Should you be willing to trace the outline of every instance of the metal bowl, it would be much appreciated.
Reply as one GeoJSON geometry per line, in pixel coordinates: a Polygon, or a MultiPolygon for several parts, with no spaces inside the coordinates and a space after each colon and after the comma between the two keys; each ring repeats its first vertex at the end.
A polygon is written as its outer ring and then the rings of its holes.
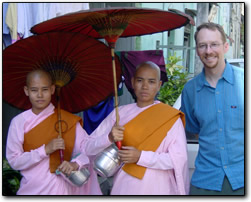
{"type": "Polygon", "coordinates": [[[66,180],[67,181],[72,185],[75,185],[80,187],[81,186],[86,183],[87,183],[88,180],[90,176],[90,173],[88,169],[87,168],[83,168],[77,171],[72,171],[70,175],[68,176],[64,175],[61,171],[61,174],[66,180]]]}
{"type": "Polygon", "coordinates": [[[113,176],[120,166],[120,163],[118,153],[118,149],[116,145],[114,144],[112,144],[103,151],[97,155],[94,161],[94,169],[100,176],[105,177],[109,177],[113,176]]]}

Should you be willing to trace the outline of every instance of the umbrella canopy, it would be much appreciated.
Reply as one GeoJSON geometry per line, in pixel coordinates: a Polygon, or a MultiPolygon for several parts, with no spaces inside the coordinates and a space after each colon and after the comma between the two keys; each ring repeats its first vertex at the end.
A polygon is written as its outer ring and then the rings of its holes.
{"type": "MultiPolygon", "coordinates": [[[[114,57],[114,50],[116,42],[119,37],[123,37],[136,36],[172,30],[184,26],[189,23],[194,23],[192,19],[187,15],[183,15],[182,12],[174,12],[154,9],[132,8],[116,8],[99,9],[93,9],[72,13],[58,17],[52,19],[38,24],[31,28],[31,32],[35,34],[39,34],[52,31],[64,31],[77,32],[97,38],[105,38],[111,48],[111,53],[113,59],[114,57]]],[[[114,81],[115,97],[116,121],[117,126],[119,122],[117,90],[117,82],[115,77],[114,81]]],[[[115,62],[113,60],[113,74],[116,74],[115,62]]],[[[117,144],[119,148],[121,147],[117,144]]]]}
{"type": "MultiPolygon", "coordinates": [[[[52,32],[36,36],[32,36],[19,41],[8,47],[3,52],[3,99],[16,107],[25,110],[31,108],[29,100],[25,95],[23,88],[26,83],[26,74],[35,69],[44,69],[50,73],[57,86],[61,88],[60,97],[62,108],[70,112],[76,113],[96,105],[114,92],[112,65],[110,50],[105,44],[95,39],[78,33],[62,32],[52,32]]],[[[119,60],[115,55],[116,71],[116,77],[120,82],[121,76],[121,68],[119,60]]],[[[56,106],[56,96],[53,95],[52,101],[56,106]]]]}
{"type": "Polygon", "coordinates": [[[49,20],[38,24],[32,27],[31,30],[32,33],[40,34],[45,32],[54,31],[66,31],[77,32],[85,34],[91,36],[95,38],[104,38],[110,43],[116,42],[119,37],[140,36],[139,35],[151,34],[163,31],[167,31],[175,29],[184,26],[190,22],[190,23],[194,24],[193,19],[189,16],[181,12],[167,11],[154,9],[138,8],[116,8],[112,8],[84,10],[82,11],[68,14],[58,17],[49,20]]]}

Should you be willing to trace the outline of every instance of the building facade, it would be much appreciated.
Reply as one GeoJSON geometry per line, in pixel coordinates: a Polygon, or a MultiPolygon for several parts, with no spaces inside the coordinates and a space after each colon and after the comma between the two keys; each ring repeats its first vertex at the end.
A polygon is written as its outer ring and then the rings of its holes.
{"type": "Polygon", "coordinates": [[[170,31],[170,33],[166,32],[142,36],[136,38],[136,49],[140,50],[163,49],[166,62],[168,63],[167,59],[169,54],[176,52],[176,55],[181,57],[184,61],[179,65],[183,65],[189,73],[196,75],[201,72],[202,65],[196,55],[195,48],[194,34],[197,26],[204,22],[214,22],[222,25],[227,36],[230,49],[225,56],[227,59],[240,58],[244,58],[244,39],[243,35],[244,25],[244,3],[137,3],[135,6],[145,8],[153,8],[166,10],[177,9],[189,15],[194,19],[196,26],[188,25],[184,27],[170,31]]]}

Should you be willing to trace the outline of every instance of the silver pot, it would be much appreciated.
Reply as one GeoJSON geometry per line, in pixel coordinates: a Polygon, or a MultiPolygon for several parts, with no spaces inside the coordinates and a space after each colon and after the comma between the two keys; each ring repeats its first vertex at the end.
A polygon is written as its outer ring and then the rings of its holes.
{"type": "Polygon", "coordinates": [[[77,171],[72,171],[70,175],[68,176],[67,176],[61,172],[60,173],[64,178],[67,181],[72,185],[79,186],[79,187],[86,183],[87,183],[88,180],[90,176],[90,173],[88,169],[87,168],[83,168],[77,171]]]}
{"type": "Polygon", "coordinates": [[[100,176],[105,177],[109,177],[113,176],[120,166],[120,163],[118,153],[118,149],[116,145],[114,144],[112,144],[103,151],[97,155],[94,161],[94,169],[100,176]]]}

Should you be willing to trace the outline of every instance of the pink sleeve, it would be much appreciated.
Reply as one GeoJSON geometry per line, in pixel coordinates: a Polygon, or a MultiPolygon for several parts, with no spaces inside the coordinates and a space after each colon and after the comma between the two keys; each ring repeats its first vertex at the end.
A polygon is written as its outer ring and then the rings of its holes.
{"type": "Polygon", "coordinates": [[[173,166],[169,153],[164,153],[166,152],[161,153],[149,151],[142,151],[141,154],[139,161],[137,162],[137,166],[138,165],[149,168],[158,169],[162,170],[173,169],[173,166]]]}
{"type": "Polygon", "coordinates": [[[89,159],[86,154],[84,148],[83,150],[82,146],[87,139],[88,138],[88,134],[86,132],[82,127],[78,121],[76,128],[76,136],[75,141],[74,148],[72,156],[73,159],[72,162],[76,162],[79,166],[79,170],[80,169],[85,166],[89,164],[89,159]]]}
{"type": "Polygon", "coordinates": [[[18,170],[23,170],[28,168],[36,164],[45,158],[48,158],[47,154],[46,156],[44,145],[36,149],[29,152],[24,152],[23,147],[23,139],[24,133],[21,127],[19,127],[23,125],[13,119],[11,123],[9,128],[7,141],[6,152],[6,157],[9,163],[13,169],[18,170]]]}
{"type": "Polygon", "coordinates": [[[177,119],[175,126],[168,132],[172,132],[174,137],[172,143],[171,145],[170,143],[169,151],[170,157],[173,163],[174,168],[174,172],[177,185],[178,191],[180,195],[185,195],[189,194],[189,188],[190,184],[189,175],[188,161],[187,148],[186,136],[184,128],[181,119],[177,119]]]}
{"type": "Polygon", "coordinates": [[[86,153],[88,156],[92,156],[96,155],[112,144],[110,141],[108,136],[115,122],[113,118],[113,112],[109,114],[93,132],[93,133],[90,134],[87,140],[84,145],[86,153]]]}

